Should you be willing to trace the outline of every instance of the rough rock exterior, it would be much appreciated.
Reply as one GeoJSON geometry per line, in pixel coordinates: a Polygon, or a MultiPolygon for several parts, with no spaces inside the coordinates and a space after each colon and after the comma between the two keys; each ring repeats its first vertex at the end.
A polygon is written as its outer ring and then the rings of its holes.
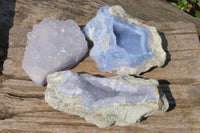
{"type": "Polygon", "coordinates": [[[166,54],[162,48],[161,39],[155,27],[149,26],[142,23],[136,20],[137,19],[130,18],[120,6],[114,6],[110,7],[108,6],[104,6],[98,10],[97,15],[87,24],[83,30],[84,34],[90,39],[94,42],[94,47],[90,50],[90,55],[96,63],[98,68],[102,71],[115,73],[120,74],[139,74],[148,70],[153,66],[157,66],[161,67],[164,63],[166,58],[166,54]]]}
{"type": "Polygon", "coordinates": [[[23,65],[22,65],[25,71],[32,80],[38,85],[42,85],[46,83],[46,78],[49,73],[55,72],[63,69],[67,69],[73,66],[78,63],[79,60],[81,60],[88,50],[87,42],[86,42],[85,38],[77,24],[74,21],[70,20],[59,20],[52,18],[48,18],[50,19],[45,19],[39,24],[34,25],[33,27],[33,31],[28,33],[27,37],[28,39],[25,54],[24,53],[23,65]]]}
{"type": "Polygon", "coordinates": [[[169,105],[167,100],[165,96],[158,88],[158,82],[153,79],[148,79],[135,78],[131,76],[123,75],[125,76],[117,76],[110,78],[102,78],[96,77],[86,74],[79,75],[76,73],[69,71],[62,71],[64,72],[59,72],[48,75],[47,82],[47,89],[45,93],[45,101],[52,107],[63,112],[74,114],[84,118],[89,122],[94,124],[101,128],[109,126],[113,124],[123,126],[127,126],[139,121],[143,118],[158,112],[167,110],[169,105]]]}

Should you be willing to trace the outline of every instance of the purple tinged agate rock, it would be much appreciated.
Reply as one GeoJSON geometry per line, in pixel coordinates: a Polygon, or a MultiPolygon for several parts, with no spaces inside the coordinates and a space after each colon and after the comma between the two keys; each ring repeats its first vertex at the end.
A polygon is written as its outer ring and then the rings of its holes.
{"type": "Polygon", "coordinates": [[[34,25],[33,30],[33,31],[28,33],[27,37],[28,39],[26,48],[23,61],[23,65],[22,65],[25,71],[32,80],[37,85],[42,85],[46,83],[46,79],[48,74],[59,71],[63,69],[68,69],[75,65],[76,64],[81,60],[88,50],[87,42],[86,41],[84,36],[79,27],[74,21],[70,20],[59,20],[52,18],[48,18],[50,19],[45,19],[39,24],[34,25]]]}

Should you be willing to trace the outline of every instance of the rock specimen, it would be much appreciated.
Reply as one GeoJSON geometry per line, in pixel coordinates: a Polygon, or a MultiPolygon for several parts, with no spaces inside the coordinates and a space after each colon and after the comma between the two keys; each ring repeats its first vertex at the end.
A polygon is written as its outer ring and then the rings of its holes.
{"type": "Polygon", "coordinates": [[[154,66],[161,66],[165,63],[166,55],[162,48],[161,39],[155,27],[149,26],[142,23],[136,20],[137,19],[130,18],[120,6],[114,6],[110,7],[108,6],[104,6],[98,10],[97,15],[87,24],[83,30],[84,34],[91,40],[94,42],[94,47],[90,50],[90,55],[96,63],[98,68],[102,71],[115,73],[120,74],[139,74],[148,70],[154,66]]]}
{"type": "Polygon", "coordinates": [[[69,71],[62,71],[64,72],[59,72],[48,75],[47,82],[47,89],[45,93],[45,101],[53,108],[64,112],[73,114],[78,115],[85,118],[89,122],[95,124],[99,127],[106,127],[114,124],[123,126],[127,126],[134,123],[139,121],[143,118],[160,111],[166,111],[168,108],[168,102],[164,94],[157,88],[158,84],[157,80],[152,79],[146,80],[148,79],[135,78],[131,76],[123,75],[125,76],[117,76],[110,78],[104,78],[96,77],[86,74],[78,75],[77,73],[69,71]]]}
{"type": "Polygon", "coordinates": [[[46,78],[49,73],[55,72],[63,69],[67,69],[73,66],[78,63],[79,60],[81,60],[88,50],[88,48],[87,43],[84,36],[79,27],[74,21],[70,20],[59,20],[52,18],[48,18],[50,19],[45,19],[39,24],[34,25],[33,30],[33,31],[28,33],[27,37],[28,39],[26,48],[23,61],[23,65],[22,65],[25,71],[32,80],[38,85],[42,85],[46,82],[46,78]]]}

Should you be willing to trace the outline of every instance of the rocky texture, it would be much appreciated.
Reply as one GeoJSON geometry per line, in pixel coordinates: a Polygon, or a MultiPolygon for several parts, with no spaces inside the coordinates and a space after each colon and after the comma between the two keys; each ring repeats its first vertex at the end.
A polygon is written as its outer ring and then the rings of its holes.
{"type": "Polygon", "coordinates": [[[96,17],[91,20],[85,27],[83,31],[86,36],[94,42],[94,47],[90,50],[90,55],[94,60],[97,64],[98,69],[105,72],[110,72],[120,74],[135,74],[137,75],[148,70],[152,67],[157,66],[161,67],[164,63],[166,58],[166,54],[162,48],[161,39],[155,27],[149,26],[138,21],[136,19],[130,18],[120,6],[114,6],[110,7],[108,6],[104,6],[98,10],[96,17]]]}
{"type": "Polygon", "coordinates": [[[87,43],[84,36],[75,22],[71,20],[59,20],[52,18],[48,19],[45,19],[39,24],[33,26],[33,31],[28,33],[27,37],[28,39],[23,61],[23,67],[25,71],[32,80],[38,85],[42,85],[46,82],[46,78],[49,73],[55,72],[64,69],[68,69],[77,64],[79,60],[81,60],[88,50],[87,43]]]}
{"type": "Polygon", "coordinates": [[[156,80],[150,79],[149,80],[145,79],[136,78],[129,76],[118,76],[110,78],[104,78],[94,77],[87,74],[78,75],[77,73],[69,71],[65,71],[63,72],[59,72],[48,75],[47,82],[47,89],[45,93],[45,101],[53,108],[64,112],[73,114],[78,115],[84,118],[89,122],[95,124],[99,127],[106,127],[114,124],[122,126],[127,126],[139,121],[144,117],[151,115],[160,111],[165,111],[169,108],[168,102],[165,96],[162,92],[158,90],[158,83],[156,80]]]}

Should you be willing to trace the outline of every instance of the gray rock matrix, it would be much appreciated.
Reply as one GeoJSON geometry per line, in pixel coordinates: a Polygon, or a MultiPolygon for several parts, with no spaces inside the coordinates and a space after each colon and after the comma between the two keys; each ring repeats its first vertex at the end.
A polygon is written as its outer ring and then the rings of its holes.
{"type": "Polygon", "coordinates": [[[47,82],[48,82],[47,89],[45,93],[45,101],[52,107],[57,110],[68,113],[78,115],[84,118],[89,122],[94,124],[101,128],[107,127],[114,124],[122,126],[127,126],[135,123],[140,121],[144,117],[167,110],[169,106],[168,102],[165,96],[158,88],[158,81],[153,79],[148,79],[135,78],[131,76],[123,75],[125,76],[117,76],[110,78],[100,78],[88,75],[89,74],[77,75],[76,73],[68,71],[62,71],[64,72],[59,72],[48,75],[47,82]],[[110,93],[106,95],[104,93],[110,93]]]}

